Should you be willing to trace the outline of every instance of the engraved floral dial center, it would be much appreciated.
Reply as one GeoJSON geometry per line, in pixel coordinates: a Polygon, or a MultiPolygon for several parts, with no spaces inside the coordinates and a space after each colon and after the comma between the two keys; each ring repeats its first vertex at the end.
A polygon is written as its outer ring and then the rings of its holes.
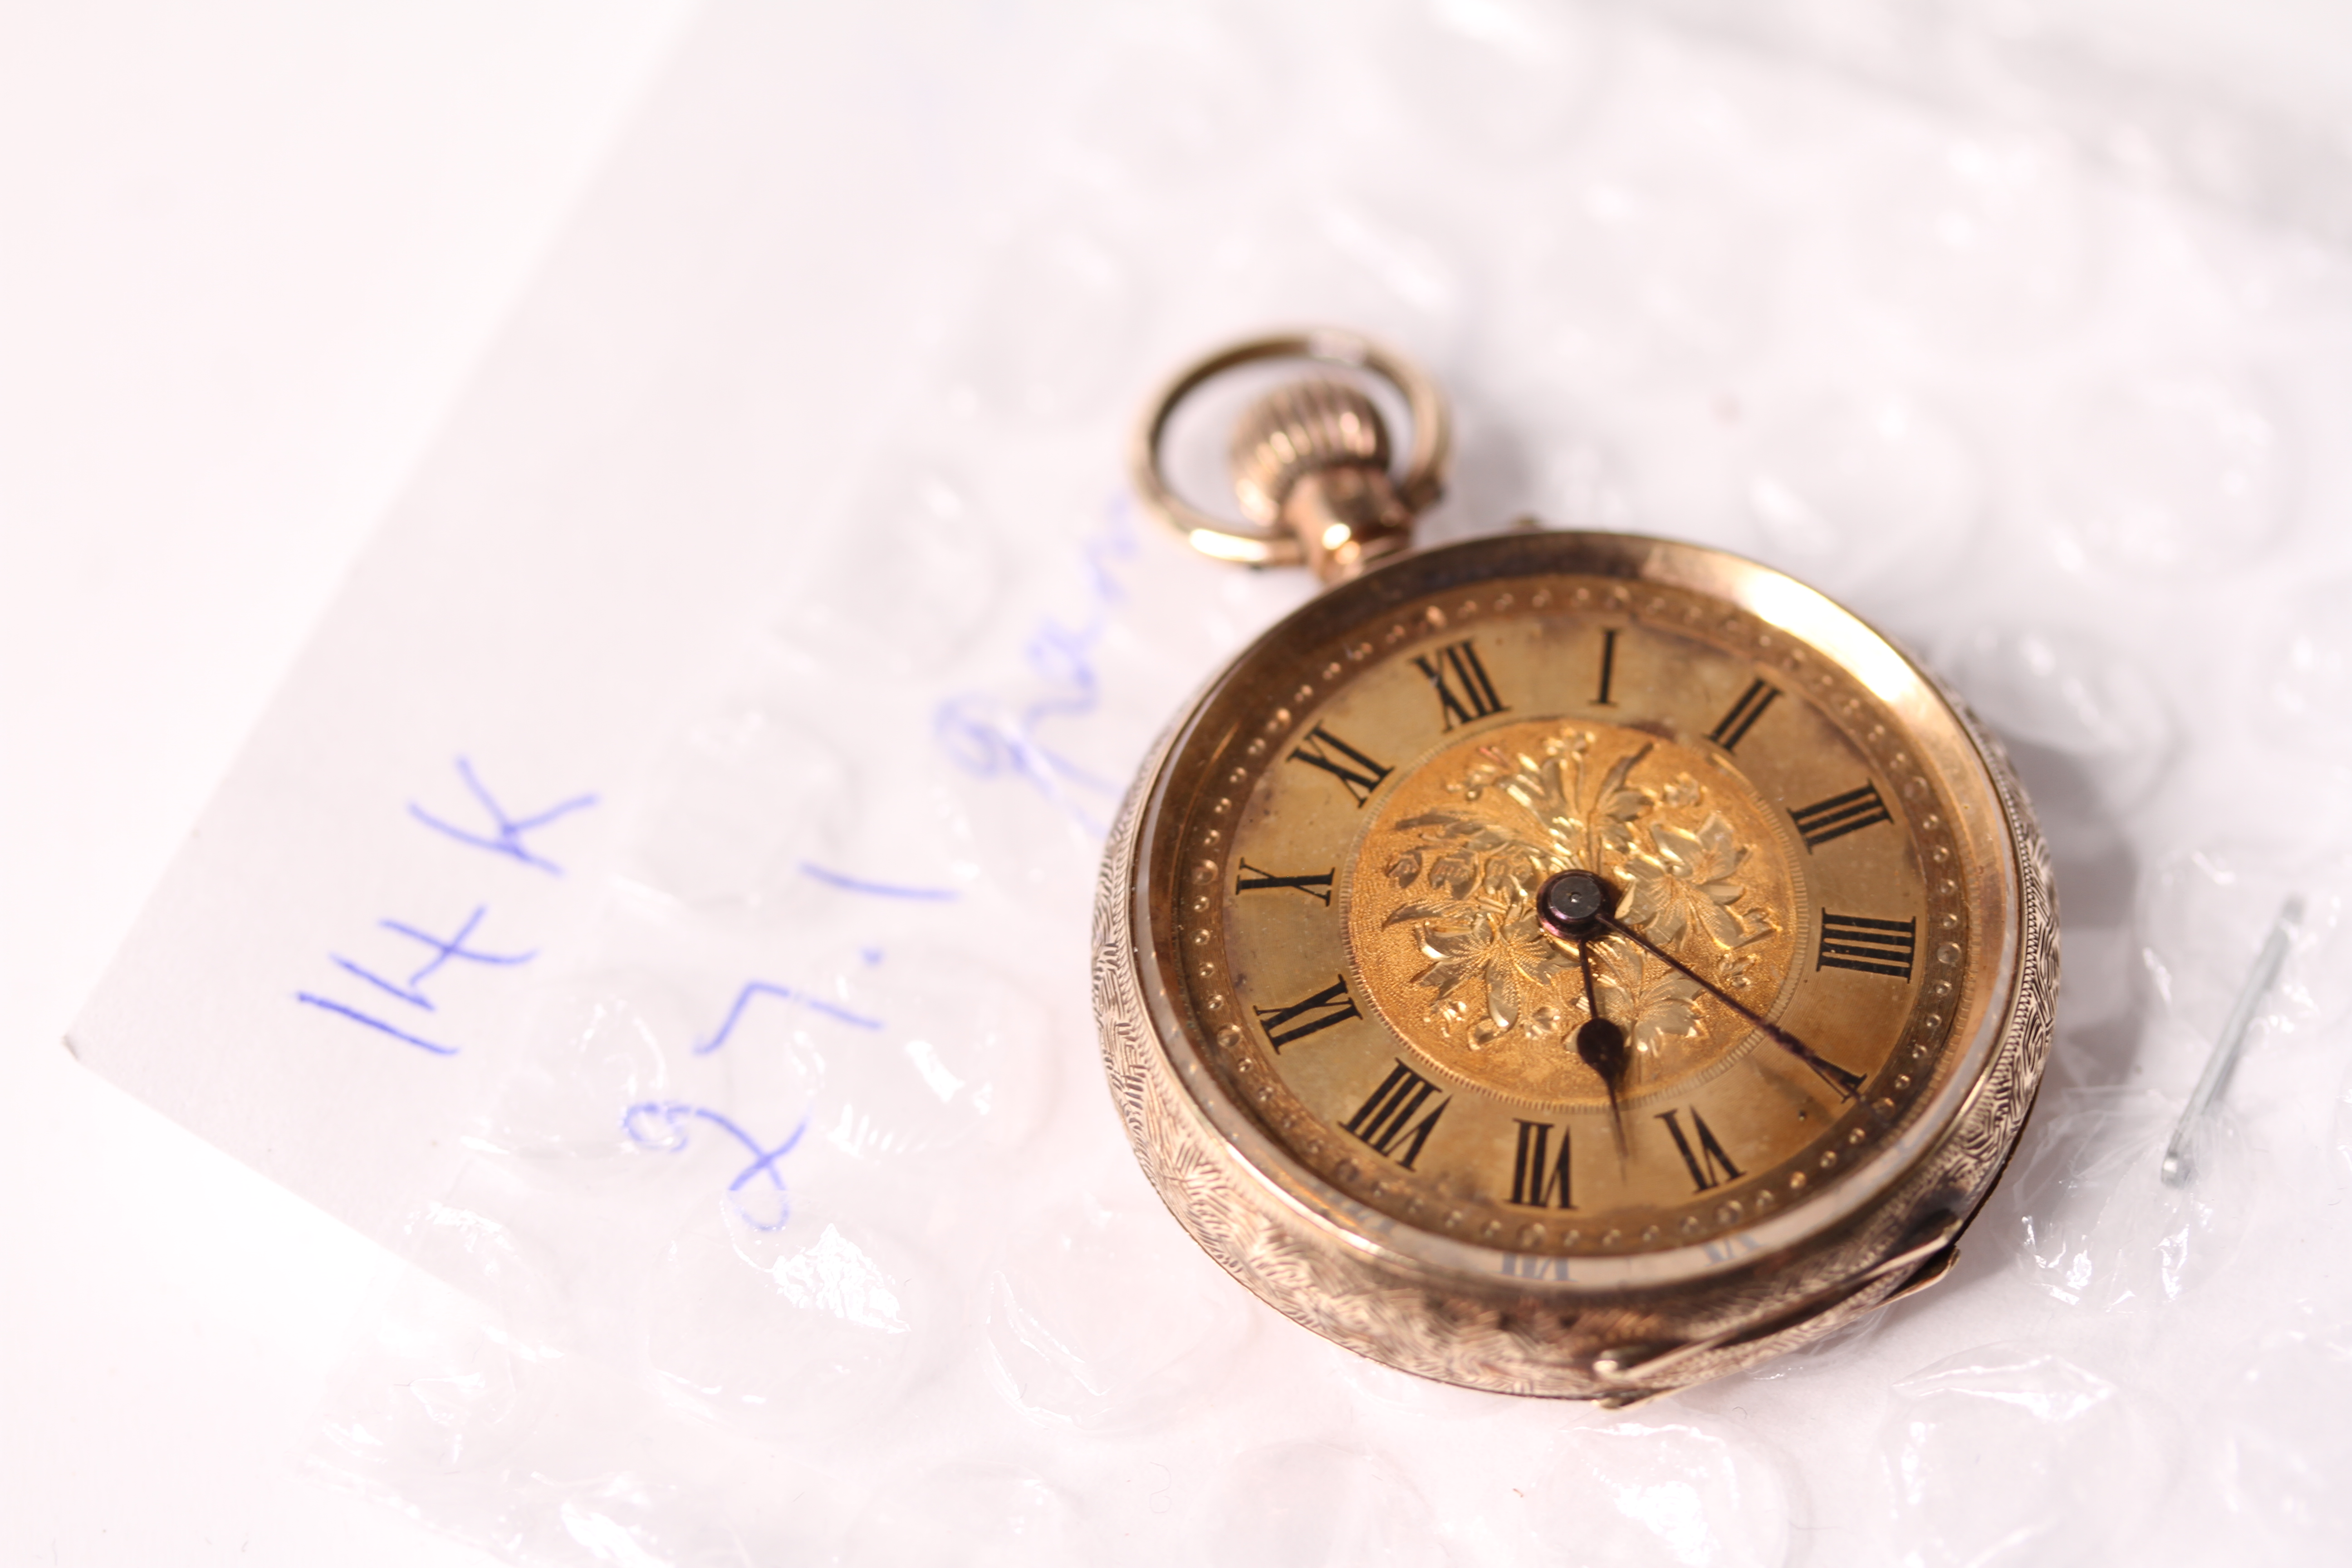
{"type": "Polygon", "coordinates": [[[1545,719],[1486,729],[1429,755],[1377,804],[1352,858],[1347,896],[1350,955],[1380,1015],[1443,1073],[1526,1104],[1596,1110],[1635,1101],[1718,1070],[1754,1032],[1723,995],[1769,1017],[1791,977],[1793,934],[1802,927],[1801,880],[1772,813],[1741,774],[1702,751],[1644,731],[1603,722],[1545,719]]]}

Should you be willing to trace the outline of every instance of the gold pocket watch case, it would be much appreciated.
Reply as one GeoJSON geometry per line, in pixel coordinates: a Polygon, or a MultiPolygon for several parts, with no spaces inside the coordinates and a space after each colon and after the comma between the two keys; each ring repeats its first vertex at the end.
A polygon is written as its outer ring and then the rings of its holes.
{"type": "Polygon", "coordinates": [[[1349,333],[1319,331],[1240,344],[1176,377],[1143,422],[1134,462],[1143,500],[1211,553],[1258,564],[1308,563],[1331,584],[1225,668],[1152,751],[1109,837],[1097,904],[1094,988],[1106,1068],[1139,1161],[1179,1222],[1232,1275],[1297,1322],[1391,1367],[1486,1391],[1630,1401],[1722,1374],[1806,1343],[1941,1274],[2017,1142],[2048,1055],[2058,969],[2049,858],[2001,751],[1929,675],[1850,613],[1783,574],[1715,549],[1631,535],[1524,530],[1413,552],[1411,518],[1441,487],[1447,447],[1443,401],[1410,363],[1349,333]],[[1246,523],[1223,523],[1171,494],[1159,456],[1171,409],[1210,377],[1255,360],[1324,361],[1392,382],[1413,425],[1401,475],[1376,405],[1349,382],[1323,374],[1262,397],[1235,429],[1233,469],[1246,523]]]}

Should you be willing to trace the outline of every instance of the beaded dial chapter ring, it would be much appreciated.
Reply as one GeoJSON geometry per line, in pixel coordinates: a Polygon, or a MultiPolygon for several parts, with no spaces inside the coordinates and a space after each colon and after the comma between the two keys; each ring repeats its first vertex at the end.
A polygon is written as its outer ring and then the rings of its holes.
{"type": "Polygon", "coordinates": [[[1190,1008],[1211,1027],[1208,1064],[1272,1136],[1348,1195],[1406,1225],[1527,1252],[1622,1256],[1704,1245],[1847,1183],[1950,1076],[1949,1030],[1974,933],[1961,881],[1938,872],[1955,811],[1946,791],[1913,762],[1904,731],[1851,674],[1737,607],[1672,584],[1533,573],[1413,597],[1375,620],[1244,665],[1223,734],[1193,738],[1205,786],[1187,800],[1171,931],[1190,1008]],[[1849,770],[1885,780],[1877,834],[1843,837],[1819,857],[1799,841],[1797,816],[1767,805],[1724,750],[1654,715],[1616,725],[1555,712],[1524,722],[1503,705],[1429,757],[1375,756],[1381,702],[1415,703],[1431,650],[1469,649],[1502,670],[1519,635],[1523,664],[1550,671],[1602,632],[1651,640],[1726,690],[1687,700],[1707,716],[1772,678],[1788,685],[1772,721],[1810,725],[1812,742],[1795,799],[1834,798],[1849,770]],[[1593,943],[1594,994],[1633,1037],[1623,1109],[1656,1182],[1598,1226],[1585,1200],[1514,1204],[1514,1139],[1539,1138],[1552,1164],[1572,1142],[1591,1190],[1590,1151],[1612,1137],[1600,1085],[1569,1044],[1587,1011],[1574,953],[1528,927],[1527,897],[1546,870],[1588,861],[1622,882],[1624,921],[1685,963],[1685,974],[1622,937],[1593,943]],[[1759,1053],[1756,1032],[1696,981],[1780,1013],[1800,980],[1826,995],[1794,1016],[1871,1080],[1865,1097],[1843,1102],[1793,1059],[1769,1047],[1744,1093],[1675,1105],[1662,1097],[1707,1082],[1759,1053]],[[1250,844],[1312,844],[1320,837],[1332,904],[1271,896],[1250,844]],[[1861,915],[1854,929],[1883,950],[1845,943],[1847,914],[1809,896],[1818,886],[1855,909],[1902,910],[1901,921],[1861,915]],[[1836,870],[1873,853],[1868,894],[1841,894],[1836,870]],[[1301,762],[1336,754],[1351,781],[1301,762]],[[1450,1171],[1433,1168],[1447,1146],[1471,1150],[1450,1171]]]}

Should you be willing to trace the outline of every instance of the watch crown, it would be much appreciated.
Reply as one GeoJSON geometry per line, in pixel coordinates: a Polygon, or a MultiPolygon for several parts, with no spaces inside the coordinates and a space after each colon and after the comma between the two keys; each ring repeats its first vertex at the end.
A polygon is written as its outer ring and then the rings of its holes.
{"type": "Polygon", "coordinates": [[[1341,382],[1319,378],[1284,384],[1262,397],[1246,411],[1234,430],[1229,458],[1236,499],[1244,515],[1263,526],[1285,525],[1300,539],[1311,564],[1327,582],[1351,576],[1373,561],[1408,547],[1412,519],[1389,474],[1390,441],[1385,425],[1370,398],[1341,382]]]}
{"type": "Polygon", "coordinates": [[[1293,487],[1306,475],[1337,467],[1370,468],[1385,474],[1390,461],[1390,443],[1384,422],[1370,398],[1337,380],[1313,379],[1283,384],[1251,405],[1233,431],[1229,458],[1235,495],[1244,515],[1263,526],[1277,522],[1293,487]]]}

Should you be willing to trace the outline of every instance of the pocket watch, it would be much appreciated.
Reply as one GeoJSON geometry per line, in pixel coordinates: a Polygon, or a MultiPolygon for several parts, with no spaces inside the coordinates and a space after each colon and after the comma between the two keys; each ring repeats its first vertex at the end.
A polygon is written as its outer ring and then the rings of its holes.
{"type": "Polygon", "coordinates": [[[1139,498],[1209,554],[1259,566],[1307,565],[1328,585],[1223,668],[1152,748],[1108,838],[1095,914],[1094,992],[1106,1069],[1138,1160],[1177,1220],[1230,1274],[1301,1325],[1393,1368],[1486,1391],[1631,1402],[1739,1369],[1809,1342],[1940,1277],[2018,1141],[2051,1041],[2059,955],[2050,860],[2001,749],[1928,672],[1846,610],[1781,573],[1717,549],[1629,534],[1518,529],[1413,551],[1412,523],[1442,488],[1448,416],[1430,379],[1401,356],[1350,332],[1316,330],[1240,343],[1185,369],[1153,401],[1130,455],[1139,498]],[[1308,370],[1258,399],[1234,426],[1230,463],[1242,522],[1218,519],[1177,496],[1160,462],[1171,412],[1211,379],[1263,360],[1308,370]],[[1385,381],[1412,425],[1401,465],[1369,387],[1385,381]]]}

